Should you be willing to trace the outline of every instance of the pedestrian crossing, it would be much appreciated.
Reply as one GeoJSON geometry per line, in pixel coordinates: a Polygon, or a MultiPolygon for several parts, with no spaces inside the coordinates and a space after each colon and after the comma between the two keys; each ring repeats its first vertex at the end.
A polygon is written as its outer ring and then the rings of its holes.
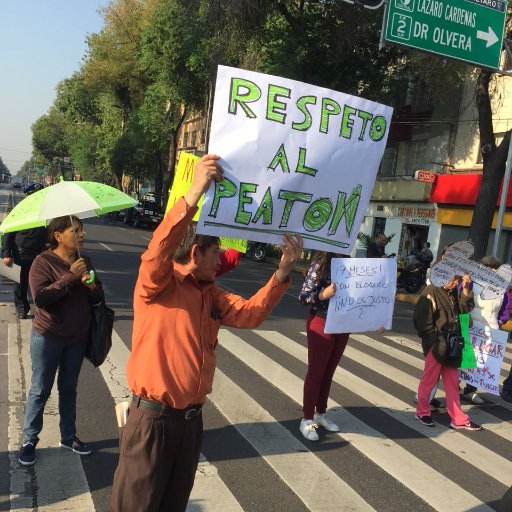
{"type": "MultiPolygon", "coordinates": [[[[328,413],[341,427],[341,433],[327,433],[320,428],[320,442],[314,443],[304,439],[298,430],[301,414],[303,381],[307,366],[306,335],[301,330],[292,335],[267,328],[250,330],[220,329],[217,353],[218,362],[213,391],[204,412],[205,438],[202,457],[188,508],[188,512],[301,510],[322,511],[405,511],[474,512],[492,511],[512,481],[512,406],[499,397],[483,394],[486,402],[484,406],[462,405],[474,421],[483,425],[486,430],[470,433],[451,430],[446,412],[433,417],[437,427],[429,429],[415,420],[413,399],[423,366],[423,356],[417,339],[401,335],[372,333],[351,335],[341,363],[335,372],[328,413]],[[224,438],[225,446],[215,443],[224,438]]],[[[9,351],[14,354],[9,361],[11,418],[9,429],[11,472],[11,510],[32,510],[26,491],[51,495],[51,500],[38,496],[39,510],[95,510],[86,483],[81,477],[73,490],[59,488],[60,471],[80,473],[80,468],[70,467],[70,463],[80,465],[80,458],[69,458],[61,469],[62,452],[50,449],[59,442],[49,438],[32,474],[19,466],[15,458],[20,431],[21,406],[30,366],[27,352],[16,339],[27,336],[27,321],[21,321],[21,329],[15,324],[9,325],[9,351]],[[51,478],[41,475],[51,467],[51,478]],[[62,500],[54,499],[61,492],[62,500]]],[[[115,331],[113,347],[107,360],[99,369],[114,402],[130,399],[130,394],[125,385],[125,369],[129,351],[115,331]]],[[[512,359],[512,350],[508,347],[501,379],[507,375],[512,359]]],[[[53,404],[45,415],[45,433],[48,422],[57,421],[53,404]]]]}

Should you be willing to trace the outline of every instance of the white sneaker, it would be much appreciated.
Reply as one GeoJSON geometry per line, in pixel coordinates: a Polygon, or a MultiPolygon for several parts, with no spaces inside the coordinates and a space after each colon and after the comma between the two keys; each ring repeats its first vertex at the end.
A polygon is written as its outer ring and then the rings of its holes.
{"type": "Polygon", "coordinates": [[[341,430],[339,426],[334,422],[327,417],[325,413],[323,414],[315,413],[314,416],[314,422],[323,427],[327,430],[333,432],[338,432],[341,430]]]}
{"type": "Polygon", "coordinates": [[[480,405],[485,403],[485,402],[477,393],[473,393],[470,398],[473,403],[478,404],[480,405]]]}
{"type": "Polygon", "coordinates": [[[303,418],[300,424],[300,430],[302,434],[307,440],[312,441],[318,441],[319,437],[316,431],[317,424],[312,420],[307,420],[303,418]]]}

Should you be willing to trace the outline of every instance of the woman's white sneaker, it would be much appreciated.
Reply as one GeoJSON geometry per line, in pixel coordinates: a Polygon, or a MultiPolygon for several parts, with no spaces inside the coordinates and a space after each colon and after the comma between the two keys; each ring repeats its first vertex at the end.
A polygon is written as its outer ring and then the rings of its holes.
{"type": "Polygon", "coordinates": [[[314,416],[314,422],[323,427],[327,430],[333,432],[338,432],[341,430],[339,426],[334,422],[327,417],[325,413],[323,414],[315,413],[314,416]]]}
{"type": "Polygon", "coordinates": [[[318,441],[319,437],[316,431],[317,424],[313,420],[309,420],[302,418],[300,425],[300,431],[305,438],[310,441],[318,441]]]}

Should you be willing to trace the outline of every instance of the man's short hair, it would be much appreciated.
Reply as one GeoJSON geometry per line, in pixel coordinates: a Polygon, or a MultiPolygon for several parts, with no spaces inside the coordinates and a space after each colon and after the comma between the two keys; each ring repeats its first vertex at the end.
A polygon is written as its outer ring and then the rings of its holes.
{"type": "Polygon", "coordinates": [[[196,231],[196,224],[190,223],[187,228],[187,230],[174,254],[173,258],[177,263],[184,264],[188,263],[190,260],[190,252],[194,244],[197,244],[200,251],[204,253],[207,249],[213,245],[220,245],[219,237],[214,236],[197,234],[196,231]]]}

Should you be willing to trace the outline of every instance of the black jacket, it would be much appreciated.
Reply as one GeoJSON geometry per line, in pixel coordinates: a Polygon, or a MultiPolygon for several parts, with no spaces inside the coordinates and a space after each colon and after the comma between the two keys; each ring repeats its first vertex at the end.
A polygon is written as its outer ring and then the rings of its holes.
{"type": "Polygon", "coordinates": [[[459,368],[461,359],[447,361],[445,357],[446,351],[446,341],[444,334],[450,331],[456,331],[460,330],[457,314],[454,307],[456,301],[459,313],[469,313],[474,307],[474,296],[472,290],[467,294],[459,294],[457,288],[451,291],[430,284],[423,291],[415,307],[413,319],[415,328],[422,341],[423,352],[425,356],[430,350],[438,362],[444,365],[459,368]]]}
{"type": "Polygon", "coordinates": [[[366,257],[371,258],[379,258],[385,255],[385,250],[384,246],[380,245],[376,242],[371,242],[368,247],[366,257]]]}
{"type": "Polygon", "coordinates": [[[16,259],[20,257],[34,258],[45,249],[47,241],[47,231],[45,227],[41,227],[4,234],[2,242],[2,257],[6,257],[16,259]]]}

